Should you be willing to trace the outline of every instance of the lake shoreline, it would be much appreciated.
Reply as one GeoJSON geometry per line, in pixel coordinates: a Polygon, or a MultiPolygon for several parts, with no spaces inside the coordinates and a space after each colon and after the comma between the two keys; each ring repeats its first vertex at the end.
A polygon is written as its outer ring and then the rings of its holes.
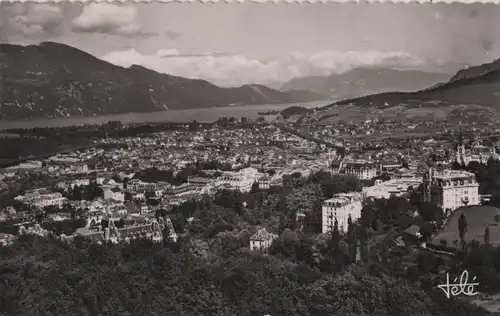
{"type": "Polygon", "coordinates": [[[113,114],[94,116],[63,117],[59,118],[6,121],[0,121],[0,131],[9,129],[20,128],[31,128],[79,126],[88,124],[93,125],[99,125],[111,121],[119,121],[123,124],[145,124],[168,123],[186,123],[194,121],[202,123],[212,123],[223,117],[233,117],[237,118],[246,117],[264,117],[268,120],[273,118],[271,116],[258,114],[267,111],[280,111],[293,106],[300,106],[308,108],[317,108],[331,103],[331,101],[321,101],[319,102],[281,104],[257,105],[251,105],[232,107],[219,107],[161,111],[119,114],[113,114]]]}

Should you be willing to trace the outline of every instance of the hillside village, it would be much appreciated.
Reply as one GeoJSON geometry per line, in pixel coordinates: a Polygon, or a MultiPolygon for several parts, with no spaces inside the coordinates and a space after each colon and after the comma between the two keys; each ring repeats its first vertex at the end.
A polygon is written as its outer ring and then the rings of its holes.
{"type": "MultiPolygon", "coordinates": [[[[59,239],[62,243],[79,244],[85,240],[102,245],[131,243],[149,239],[153,244],[180,245],[188,243],[191,250],[204,258],[213,250],[215,238],[235,238],[246,251],[277,255],[285,251],[284,245],[293,233],[319,245],[329,239],[340,240],[337,247],[343,253],[342,260],[325,252],[305,260],[327,272],[336,267],[375,261],[385,262],[383,248],[391,252],[409,249],[427,254],[445,253],[447,258],[478,242],[484,243],[485,228],[489,230],[489,245],[498,245],[500,241],[496,224],[500,218],[500,189],[492,177],[500,171],[495,139],[488,128],[473,136],[465,130],[448,134],[378,140],[371,138],[344,139],[341,149],[333,136],[367,128],[341,125],[331,135],[312,128],[308,131],[313,138],[304,139],[273,124],[245,119],[224,121],[226,125],[192,123],[166,129],[159,124],[149,132],[141,132],[141,127],[113,123],[99,127],[66,128],[69,133],[83,133],[89,130],[95,134],[86,148],[52,155],[43,159],[29,159],[2,169],[0,177],[1,243],[9,249],[28,236],[59,239]],[[462,241],[455,222],[458,214],[467,216],[469,231],[462,241]]],[[[55,131],[35,129],[10,131],[19,134],[18,142],[55,131]]],[[[437,266],[431,282],[442,280],[442,269],[451,264],[447,259],[437,266]]],[[[403,275],[425,273],[410,262],[404,265],[403,275]]],[[[371,129],[382,134],[389,125],[373,123],[371,129]]]]}
{"type": "MultiPolygon", "coordinates": [[[[341,188],[331,196],[323,197],[321,233],[327,233],[332,230],[334,212],[343,231],[347,231],[347,216],[352,222],[360,219],[363,208],[369,200],[396,197],[408,198],[419,189],[422,199],[443,209],[444,214],[449,215],[461,207],[488,203],[492,193],[482,190],[474,174],[460,169],[475,164],[485,164],[499,159],[494,143],[488,146],[481,144],[481,139],[470,139],[466,147],[462,139],[455,141],[421,137],[380,142],[357,140],[345,143],[348,149],[346,154],[339,154],[333,149],[282,131],[277,126],[260,123],[246,128],[221,129],[215,126],[194,131],[188,129],[118,138],[104,137],[92,141],[95,146],[84,150],[55,155],[43,160],[31,160],[3,169],[1,176],[3,194],[1,220],[15,226],[39,224],[43,227],[53,223],[64,223],[82,219],[88,235],[101,230],[101,221],[116,222],[123,219],[143,221],[158,218],[157,213],[168,214],[181,205],[215,195],[222,191],[235,191],[245,194],[255,191],[264,191],[286,186],[290,179],[309,178],[320,172],[357,179],[356,192],[345,192],[345,188],[341,188]],[[30,190],[22,190],[22,182],[33,178],[39,179],[31,184],[30,190]],[[106,144],[107,149],[98,146],[106,144]]],[[[340,132],[334,130],[331,136],[313,131],[313,135],[327,140],[340,132]]],[[[311,210],[299,210],[298,216],[313,218],[311,210]]],[[[4,241],[13,239],[16,233],[3,236],[4,241]]],[[[197,219],[188,218],[182,224],[175,222],[174,227],[197,219]]],[[[353,133],[352,127],[346,127],[343,132],[353,133]]],[[[268,226],[270,233],[279,233],[268,226]]],[[[77,229],[74,234],[82,233],[77,229]]]]}

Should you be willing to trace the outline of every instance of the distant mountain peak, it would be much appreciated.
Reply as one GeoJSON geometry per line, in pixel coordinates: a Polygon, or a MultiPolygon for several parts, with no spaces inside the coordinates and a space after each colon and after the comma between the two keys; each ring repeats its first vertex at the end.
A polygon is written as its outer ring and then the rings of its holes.
{"type": "Polygon", "coordinates": [[[310,90],[319,93],[329,95],[333,98],[339,99],[360,97],[366,95],[394,91],[407,92],[419,90],[449,79],[449,75],[441,73],[437,73],[415,70],[386,68],[377,66],[371,67],[357,67],[343,73],[326,76],[313,76],[293,79],[282,86],[281,90],[310,90]]]}

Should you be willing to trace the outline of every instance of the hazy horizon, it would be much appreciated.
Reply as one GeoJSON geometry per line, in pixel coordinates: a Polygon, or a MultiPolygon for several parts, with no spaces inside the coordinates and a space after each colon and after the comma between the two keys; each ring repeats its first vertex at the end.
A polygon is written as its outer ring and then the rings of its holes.
{"type": "Polygon", "coordinates": [[[381,67],[419,70],[452,74],[465,66],[482,64],[500,58],[500,19],[500,8],[493,4],[348,4],[328,3],[324,4],[248,3],[229,4],[225,3],[207,4],[152,3],[148,4],[66,3],[53,4],[0,3],[0,42],[25,45],[49,41],[63,43],[85,51],[103,60],[125,67],[135,64],[163,73],[190,78],[203,79],[221,86],[237,86],[254,83],[275,86],[295,78],[326,75],[343,72],[360,67],[381,67]]]}

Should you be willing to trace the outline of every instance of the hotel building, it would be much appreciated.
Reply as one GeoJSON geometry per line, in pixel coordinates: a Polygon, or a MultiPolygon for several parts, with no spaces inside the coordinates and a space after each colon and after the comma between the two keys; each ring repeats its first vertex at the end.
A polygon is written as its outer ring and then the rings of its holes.
{"type": "Polygon", "coordinates": [[[355,160],[351,161],[343,161],[340,166],[340,174],[352,175],[357,177],[361,180],[369,180],[377,176],[378,169],[376,163],[370,161],[362,160],[355,160]]]}
{"type": "Polygon", "coordinates": [[[249,192],[256,181],[263,176],[263,174],[252,168],[241,169],[239,172],[224,172],[222,176],[216,181],[216,187],[226,187],[230,189],[238,190],[242,192],[249,192]]]}
{"type": "Polygon", "coordinates": [[[430,176],[427,176],[427,188],[430,194],[430,201],[439,206],[447,213],[449,213],[460,207],[470,205],[479,205],[480,203],[479,190],[478,192],[479,185],[475,178],[474,174],[469,172],[458,170],[451,170],[435,171],[431,169],[430,176]],[[428,181],[429,177],[432,181],[428,181]]]}
{"type": "Polygon", "coordinates": [[[352,193],[345,193],[337,194],[330,199],[324,201],[322,208],[322,233],[329,233],[333,228],[335,220],[337,218],[339,231],[347,232],[349,214],[353,222],[354,221],[361,217],[361,210],[363,206],[363,193],[354,192],[352,193]]]}

